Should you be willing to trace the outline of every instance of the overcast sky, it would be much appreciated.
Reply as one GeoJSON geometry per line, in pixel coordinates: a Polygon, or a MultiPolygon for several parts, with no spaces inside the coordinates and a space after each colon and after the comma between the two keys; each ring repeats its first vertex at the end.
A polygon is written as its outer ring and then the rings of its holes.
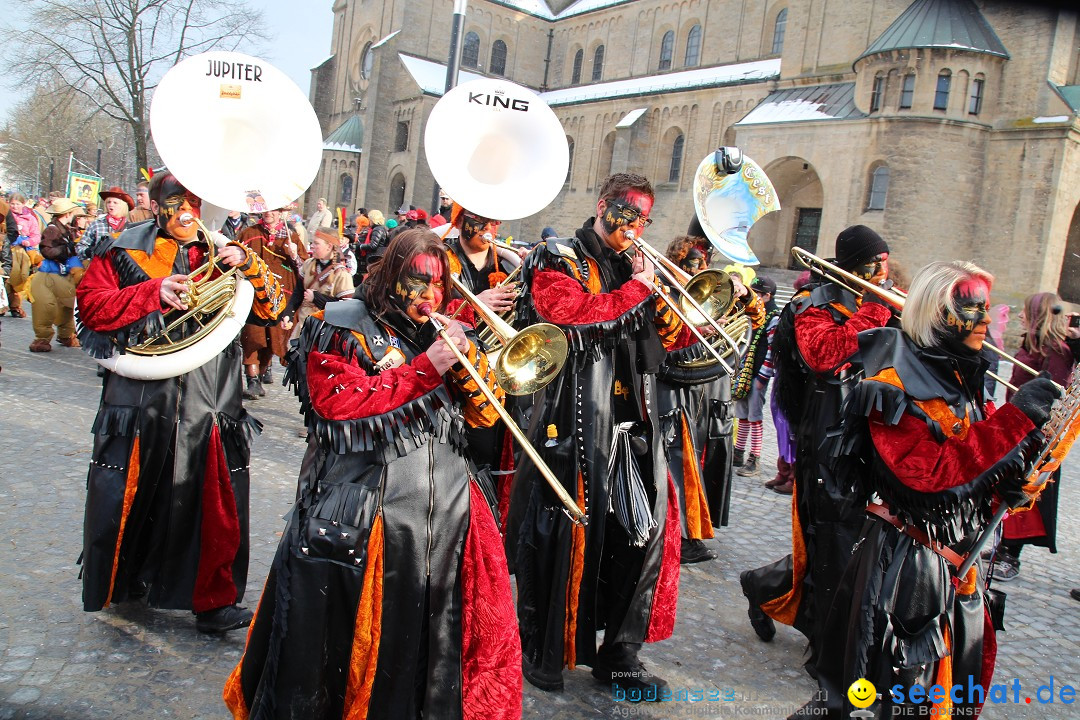
{"type": "MultiPolygon", "coordinates": [[[[274,39],[260,55],[285,73],[308,95],[311,69],[329,57],[333,17],[332,10],[333,0],[250,0],[262,9],[274,39]]],[[[6,122],[10,108],[23,97],[17,90],[0,84],[0,126],[6,122]]],[[[5,22],[12,21],[12,17],[6,13],[5,22]]]]}

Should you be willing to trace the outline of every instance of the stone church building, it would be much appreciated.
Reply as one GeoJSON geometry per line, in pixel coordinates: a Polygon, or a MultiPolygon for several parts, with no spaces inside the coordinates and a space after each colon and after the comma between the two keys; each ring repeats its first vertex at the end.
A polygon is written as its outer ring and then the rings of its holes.
{"type": "MultiPolygon", "coordinates": [[[[737,145],[767,171],[784,208],[755,224],[749,242],[765,266],[786,267],[794,244],[828,257],[839,229],[857,222],[873,227],[889,241],[894,257],[909,273],[934,259],[971,259],[996,274],[995,298],[1011,303],[1036,290],[1059,290],[1069,300],[1080,301],[1080,25],[1076,11],[1052,5],[994,0],[857,0],[824,3],[801,0],[469,0],[459,83],[475,77],[502,77],[531,88],[550,105],[563,124],[572,164],[562,191],[550,206],[535,216],[503,224],[503,232],[532,241],[546,224],[569,236],[594,210],[599,180],[616,171],[636,171],[651,178],[658,195],[647,239],[658,248],[685,231],[693,212],[691,192],[695,167],[717,145],[737,145]]],[[[322,169],[306,198],[308,208],[320,196],[351,211],[362,206],[391,212],[404,203],[430,210],[438,194],[424,155],[424,123],[444,87],[453,18],[451,2],[429,0],[335,0],[331,57],[313,71],[312,98],[326,138],[322,169]]]]}

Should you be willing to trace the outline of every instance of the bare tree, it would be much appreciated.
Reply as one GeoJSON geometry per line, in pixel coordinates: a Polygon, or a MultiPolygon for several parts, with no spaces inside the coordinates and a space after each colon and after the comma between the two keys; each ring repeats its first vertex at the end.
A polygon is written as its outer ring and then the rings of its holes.
{"type": "Polygon", "coordinates": [[[37,82],[43,75],[85,97],[93,109],[127,126],[132,136],[138,167],[148,166],[149,125],[148,118],[149,101],[156,84],[166,70],[187,56],[210,50],[233,50],[243,45],[251,48],[264,39],[262,13],[243,0],[26,0],[23,7],[29,18],[22,28],[0,32],[0,47],[4,47],[10,71],[19,82],[37,82]]]}
{"type": "Polygon", "coordinates": [[[54,87],[39,84],[34,92],[13,106],[8,122],[0,132],[0,165],[4,168],[6,177],[24,192],[41,193],[55,189],[63,190],[69,153],[85,164],[96,165],[96,154],[99,142],[102,150],[100,170],[105,186],[117,184],[130,189],[139,178],[135,157],[134,141],[125,124],[102,113],[83,96],[64,86],[54,87]],[[50,165],[54,166],[52,186],[48,183],[50,165]]]}

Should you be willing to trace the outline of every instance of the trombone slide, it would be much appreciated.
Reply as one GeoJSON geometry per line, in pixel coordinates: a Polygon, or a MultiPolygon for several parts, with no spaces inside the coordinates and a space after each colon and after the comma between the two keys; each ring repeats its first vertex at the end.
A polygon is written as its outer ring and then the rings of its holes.
{"type": "Polygon", "coordinates": [[[525,435],[488,386],[485,380],[467,358],[457,347],[447,333],[445,327],[432,315],[427,316],[438,334],[451,350],[457,360],[467,371],[485,397],[492,405],[503,422],[563,504],[567,513],[573,522],[580,525],[587,525],[588,518],[572,498],[529,442],[525,435]]]}

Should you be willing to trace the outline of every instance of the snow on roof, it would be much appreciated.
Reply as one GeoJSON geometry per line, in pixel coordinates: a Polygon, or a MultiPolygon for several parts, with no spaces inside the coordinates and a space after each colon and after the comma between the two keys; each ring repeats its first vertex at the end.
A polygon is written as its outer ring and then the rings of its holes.
{"type": "Polygon", "coordinates": [[[552,20],[565,18],[626,3],[631,0],[582,0],[572,3],[561,12],[553,13],[545,0],[493,0],[498,3],[547,20],[552,20]]]}
{"type": "Polygon", "coordinates": [[[392,32],[387,35],[371,46],[371,49],[376,49],[380,47],[386,43],[391,39],[397,35],[401,31],[400,29],[392,32]]]}
{"type": "Polygon", "coordinates": [[[702,68],[658,75],[650,75],[636,78],[578,86],[541,93],[540,97],[551,106],[556,106],[614,98],[677,91],[745,82],[760,81],[780,77],[780,58],[715,67],[702,68]]]}
{"type": "Polygon", "coordinates": [[[646,112],[647,108],[640,108],[631,111],[618,122],[615,127],[618,128],[625,128],[630,127],[646,112]]]}
{"type": "Polygon", "coordinates": [[[736,124],[739,126],[767,123],[846,119],[866,116],[854,105],[854,83],[844,83],[835,85],[815,86],[807,86],[776,91],[772,92],[736,124]]]}
{"type": "Polygon", "coordinates": [[[1063,115],[1061,116],[1044,116],[1034,117],[1032,121],[1034,123],[1063,123],[1071,120],[1070,116],[1063,115]]]}
{"type": "MultiPolygon", "coordinates": [[[[438,96],[442,96],[444,92],[446,79],[446,63],[439,63],[408,55],[399,52],[397,56],[423,92],[438,96]]],[[[485,76],[462,69],[459,74],[458,82],[461,83],[482,78],[485,76]]]]}

